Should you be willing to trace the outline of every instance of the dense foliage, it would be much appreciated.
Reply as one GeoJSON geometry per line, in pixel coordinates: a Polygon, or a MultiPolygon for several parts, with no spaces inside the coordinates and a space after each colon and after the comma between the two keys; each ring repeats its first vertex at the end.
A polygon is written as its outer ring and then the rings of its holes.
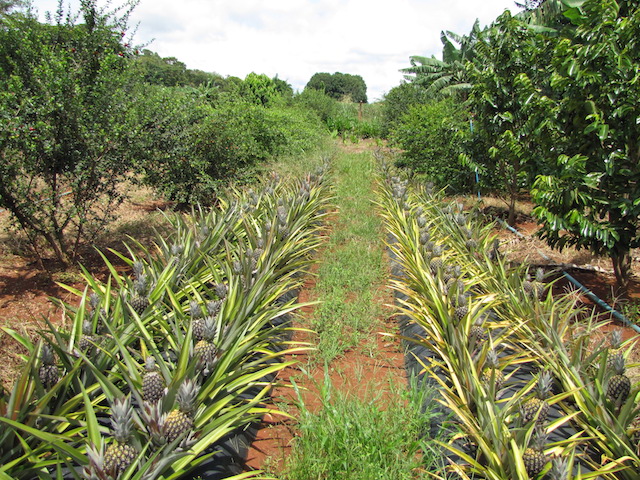
{"type": "Polygon", "coordinates": [[[625,284],[628,280],[631,267],[630,249],[640,246],[638,223],[640,212],[640,85],[640,7],[635,1],[586,1],[581,11],[570,11],[570,17],[576,28],[566,31],[557,42],[553,54],[553,75],[551,81],[557,104],[546,112],[556,120],[562,135],[555,151],[548,154],[547,159],[555,167],[549,175],[539,176],[535,184],[534,197],[539,206],[535,212],[544,223],[543,235],[552,245],[561,247],[568,244],[611,256],[618,283],[625,284]]]}
{"type": "Polygon", "coordinates": [[[458,161],[459,152],[463,150],[465,144],[471,136],[467,111],[451,98],[410,106],[391,133],[390,137],[393,143],[403,150],[397,166],[410,168],[414,173],[423,174],[439,185],[446,185],[451,192],[467,191],[473,182],[473,173],[469,168],[458,161]]]}
{"type": "MultiPolygon", "coordinates": [[[[426,103],[434,103],[437,96],[447,92],[466,105],[474,130],[474,141],[447,152],[451,164],[458,158],[484,176],[491,178],[491,189],[507,196],[509,205],[509,221],[513,224],[515,200],[522,192],[531,191],[537,204],[535,212],[543,224],[541,234],[554,248],[572,245],[611,257],[618,282],[623,286],[628,281],[630,268],[630,249],[639,245],[638,224],[640,194],[638,187],[640,149],[638,143],[640,109],[637,77],[640,67],[637,40],[640,36],[640,14],[637,1],[549,0],[545,2],[526,2],[524,11],[515,16],[506,11],[491,25],[481,30],[474,28],[469,36],[459,37],[443,33],[443,61],[412,56],[412,66],[404,70],[412,84],[425,90],[426,103]],[[450,39],[460,39],[458,50],[450,39]]],[[[438,174],[432,156],[424,149],[408,148],[401,161],[416,171],[427,172],[432,167],[431,176],[438,182],[451,183],[438,174]]],[[[439,120],[424,118],[425,109],[414,109],[415,122],[425,127],[439,120]]],[[[402,110],[403,97],[389,96],[387,112],[402,110]]],[[[412,122],[391,114],[396,133],[412,122]]]]}
{"type": "MultiPolygon", "coordinates": [[[[0,132],[2,161],[0,165],[0,206],[10,212],[17,228],[26,233],[35,254],[41,259],[53,255],[64,267],[72,263],[86,244],[101,232],[129,191],[125,180],[146,184],[178,205],[213,204],[222,189],[251,180],[267,161],[278,156],[304,153],[319,147],[329,122],[322,112],[306,108],[304,99],[295,99],[290,85],[283,80],[251,72],[244,80],[189,69],[175,58],[163,58],[148,50],[139,51],[126,36],[128,15],[137,3],[132,0],[111,10],[98,7],[96,1],[83,1],[78,13],[66,11],[62,1],[44,24],[29,12],[4,14],[0,30],[0,132]]],[[[336,111],[337,101],[328,97],[327,111],[336,111]]]]}
{"type": "Polygon", "coordinates": [[[332,98],[339,100],[343,100],[347,99],[358,104],[360,102],[367,103],[367,87],[362,77],[359,75],[346,74],[337,72],[333,74],[327,73],[318,73],[314,74],[306,85],[305,89],[313,89],[322,91],[332,98]]]}
{"type": "Polygon", "coordinates": [[[123,40],[126,17],[99,12],[95,1],[86,1],[81,6],[82,23],[76,25],[60,11],[52,24],[41,24],[31,15],[16,14],[3,17],[0,32],[0,134],[1,141],[0,184],[0,205],[9,210],[20,228],[26,232],[37,252],[41,240],[45,240],[60,261],[67,265],[75,256],[80,241],[92,238],[106,222],[114,206],[122,198],[117,184],[130,169],[130,159],[127,155],[131,137],[124,120],[129,104],[128,92],[131,82],[128,57],[131,53],[123,40]]]}

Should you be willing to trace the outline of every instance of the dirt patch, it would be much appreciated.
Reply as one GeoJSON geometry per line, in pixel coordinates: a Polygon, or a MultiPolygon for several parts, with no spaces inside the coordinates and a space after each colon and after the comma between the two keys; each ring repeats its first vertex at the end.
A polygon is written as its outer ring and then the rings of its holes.
{"type": "MultiPolygon", "coordinates": [[[[10,328],[23,336],[34,339],[38,337],[38,331],[46,328],[46,320],[55,325],[64,326],[66,320],[62,311],[52,302],[51,297],[67,303],[75,303],[75,296],[59,284],[64,284],[81,290],[86,286],[78,266],[62,271],[53,259],[45,258],[42,266],[25,252],[26,241],[19,233],[7,231],[9,216],[7,211],[0,213],[0,327],[10,328]]],[[[107,251],[111,248],[120,251],[125,251],[123,243],[128,241],[129,235],[143,244],[150,244],[154,234],[153,228],[164,224],[165,220],[159,211],[168,208],[170,204],[154,197],[150,190],[139,188],[132,192],[129,200],[121,205],[116,213],[116,220],[107,227],[95,244],[86,246],[81,253],[77,265],[82,265],[97,279],[104,280],[109,272],[96,249],[101,250],[120,272],[126,273],[128,267],[115,255],[107,251]]],[[[17,371],[23,363],[21,356],[27,352],[4,331],[0,329],[0,350],[4,355],[0,373],[0,384],[6,389],[10,389],[17,371]]]]}

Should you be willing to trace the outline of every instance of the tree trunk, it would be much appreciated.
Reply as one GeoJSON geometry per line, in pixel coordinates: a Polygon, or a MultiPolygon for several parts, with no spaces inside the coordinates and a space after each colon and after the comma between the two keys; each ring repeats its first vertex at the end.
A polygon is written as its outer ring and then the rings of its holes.
{"type": "Polygon", "coordinates": [[[618,248],[616,252],[612,253],[611,256],[614,272],[618,286],[619,286],[626,292],[629,282],[631,271],[632,260],[630,250],[629,248],[618,248]]]}

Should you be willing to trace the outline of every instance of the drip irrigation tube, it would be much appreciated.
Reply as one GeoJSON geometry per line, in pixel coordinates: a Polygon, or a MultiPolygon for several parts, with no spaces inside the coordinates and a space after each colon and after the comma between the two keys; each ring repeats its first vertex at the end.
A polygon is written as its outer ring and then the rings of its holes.
{"type": "MultiPolygon", "coordinates": [[[[574,285],[590,299],[617,319],[627,326],[633,328],[636,332],[640,333],[640,327],[633,323],[622,314],[601,299],[590,290],[571,275],[563,270],[561,273],[574,285]]],[[[521,238],[525,238],[527,237],[501,219],[498,219],[503,226],[521,238]]],[[[537,250],[537,253],[545,260],[550,261],[551,259],[541,251],[537,250]]]]}

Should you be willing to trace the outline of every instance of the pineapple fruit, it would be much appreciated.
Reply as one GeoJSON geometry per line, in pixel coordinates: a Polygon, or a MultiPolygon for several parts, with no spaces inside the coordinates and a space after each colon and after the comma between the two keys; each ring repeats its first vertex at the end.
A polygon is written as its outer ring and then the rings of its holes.
{"type": "Polygon", "coordinates": [[[543,425],[547,420],[550,407],[546,399],[550,396],[553,382],[553,378],[550,372],[545,370],[538,375],[537,383],[535,389],[535,396],[526,401],[521,407],[520,413],[522,421],[525,424],[535,420],[537,425],[543,425]]]}
{"type": "Polygon", "coordinates": [[[492,349],[487,354],[485,368],[480,379],[488,391],[492,387],[491,383],[493,382],[493,386],[496,392],[500,390],[504,383],[504,374],[499,368],[498,354],[492,349]]]}
{"type": "Polygon", "coordinates": [[[631,382],[625,373],[625,362],[624,358],[622,355],[616,356],[613,362],[613,370],[615,374],[610,378],[607,387],[607,397],[613,402],[617,404],[621,404],[625,402],[630,393],[631,386],[631,382]]]}
{"type": "Polygon", "coordinates": [[[125,471],[129,466],[137,457],[137,451],[129,442],[133,425],[132,420],[133,410],[131,406],[130,397],[124,397],[126,398],[116,399],[111,408],[111,420],[113,436],[113,440],[106,449],[104,456],[104,470],[112,477],[117,479],[121,473],[125,471]]]}
{"type": "Polygon", "coordinates": [[[88,320],[84,320],[82,328],[82,334],[78,342],[78,349],[87,355],[91,355],[96,340],[92,334],[92,324],[88,320]]]}
{"type": "Polygon", "coordinates": [[[133,297],[130,299],[129,304],[133,310],[139,315],[141,315],[148,308],[150,304],[147,292],[148,286],[148,281],[146,275],[140,274],[133,283],[134,293],[133,297]]]}
{"type": "Polygon", "coordinates": [[[456,305],[454,309],[454,314],[457,321],[462,321],[468,313],[467,298],[463,295],[458,295],[456,305]]]}
{"type": "Polygon", "coordinates": [[[215,317],[211,316],[207,316],[203,321],[202,332],[202,337],[196,344],[194,348],[194,355],[202,361],[206,370],[210,370],[217,360],[217,355],[218,351],[215,342],[215,336],[217,331],[217,327],[215,317]]]}
{"type": "Polygon", "coordinates": [[[610,345],[607,354],[607,358],[606,365],[609,370],[613,370],[615,361],[617,357],[623,357],[622,340],[622,330],[616,329],[611,332],[609,342],[610,340],[610,345]]]}
{"type": "Polygon", "coordinates": [[[194,425],[194,416],[196,408],[195,403],[199,388],[194,381],[190,379],[186,379],[180,386],[177,395],[178,408],[174,408],[167,416],[164,425],[164,434],[167,442],[171,442],[191,431],[194,425]]]}
{"type": "Polygon", "coordinates": [[[60,373],[57,365],[55,365],[55,359],[53,350],[50,345],[46,344],[42,346],[41,353],[41,365],[39,369],[39,377],[42,384],[47,391],[49,389],[59,381],[60,373]]]}
{"type": "Polygon", "coordinates": [[[142,379],[142,396],[144,401],[151,403],[155,403],[162,399],[165,393],[165,382],[156,365],[155,358],[150,356],[145,359],[145,372],[142,379]]]}
{"type": "Polygon", "coordinates": [[[529,477],[534,478],[540,474],[549,460],[548,456],[544,453],[544,449],[547,440],[547,436],[540,432],[536,432],[531,445],[523,451],[522,459],[529,477]]]}

